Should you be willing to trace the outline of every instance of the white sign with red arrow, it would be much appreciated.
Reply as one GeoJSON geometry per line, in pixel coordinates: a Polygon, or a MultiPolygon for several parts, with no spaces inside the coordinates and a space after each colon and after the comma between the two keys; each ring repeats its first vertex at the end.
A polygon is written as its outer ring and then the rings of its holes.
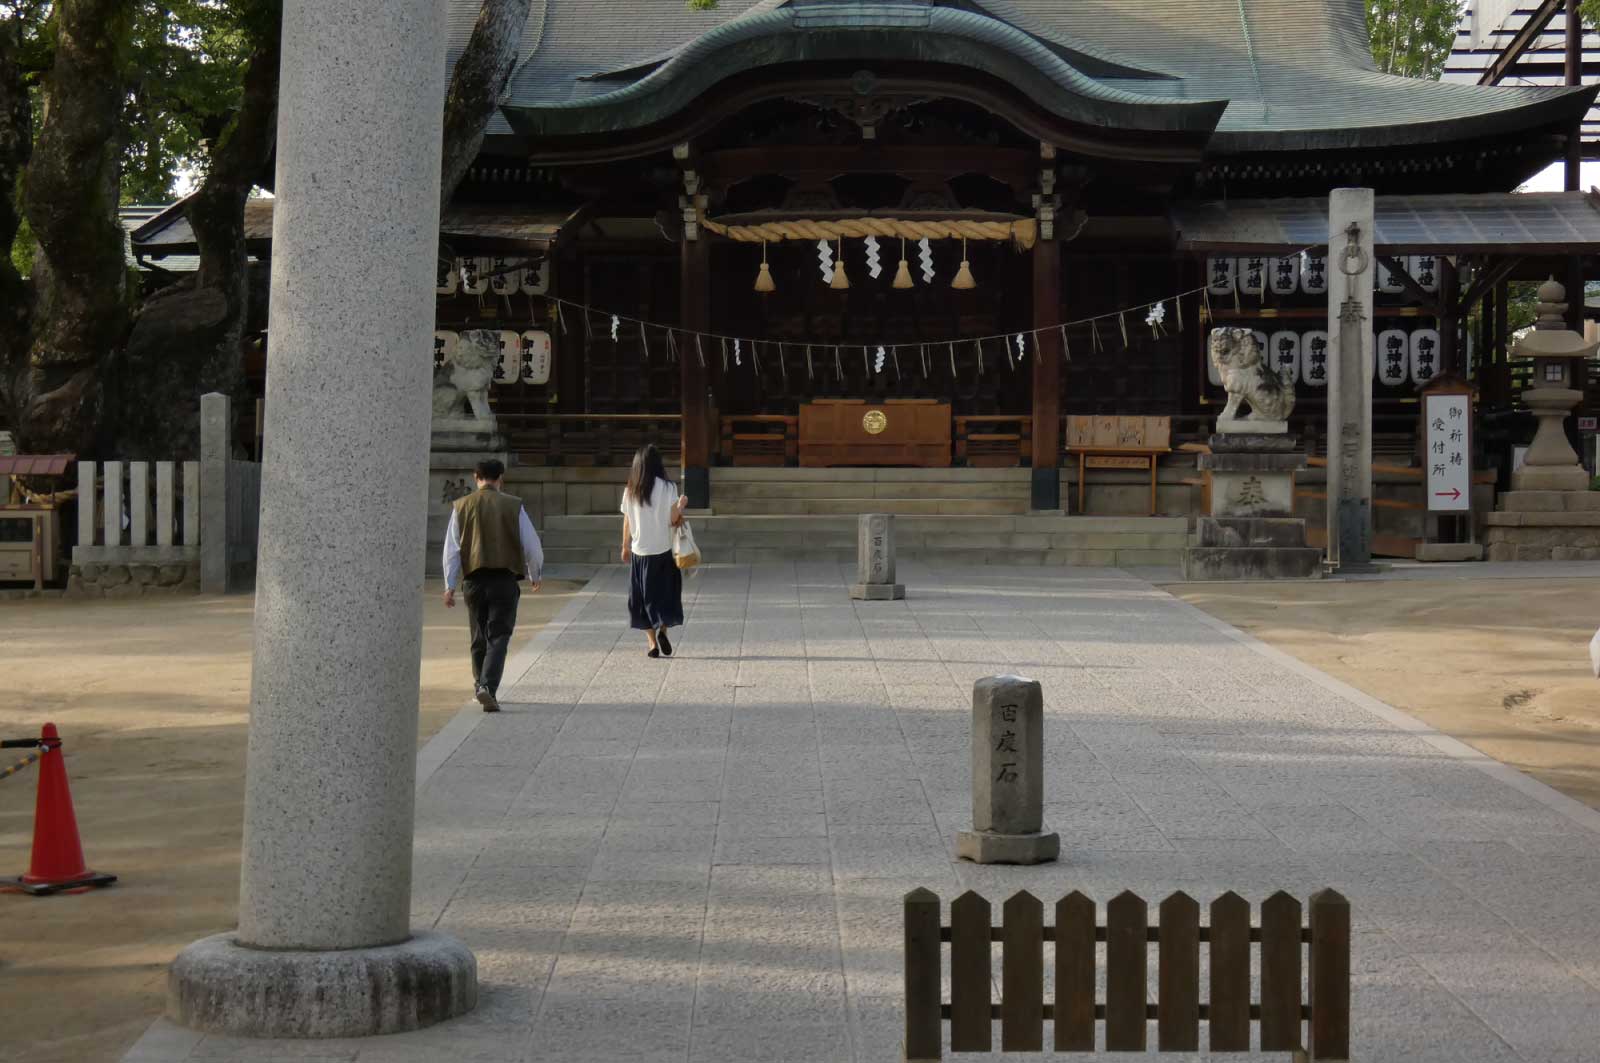
{"type": "Polygon", "coordinates": [[[1425,395],[1425,483],[1429,512],[1469,512],[1471,508],[1471,401],[1469,395],[1445,393],[1425,395]]]}

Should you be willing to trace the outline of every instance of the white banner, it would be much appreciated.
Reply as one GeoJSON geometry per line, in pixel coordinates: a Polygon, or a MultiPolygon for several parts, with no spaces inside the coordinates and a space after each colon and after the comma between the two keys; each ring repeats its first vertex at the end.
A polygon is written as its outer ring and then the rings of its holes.
{"type": "Polygon", "coordinates": [[[1465,394],[1430,394],[1425,396],[1426,490],[1429,510],[1433,512],[1468,512],[1471,508],[1471,407],[1470,396],[1465,394]]]}

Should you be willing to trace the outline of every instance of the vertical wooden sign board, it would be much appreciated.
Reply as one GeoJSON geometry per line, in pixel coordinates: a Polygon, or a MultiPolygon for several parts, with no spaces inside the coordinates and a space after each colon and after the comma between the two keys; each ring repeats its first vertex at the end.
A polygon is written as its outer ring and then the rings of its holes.
{"type": "Polygon", "coordinates": [[[1460,383],[1443,383],[1426,391],[1422,397],[1422,436],[1424,443],[1424,482],[1428,512],[1435,514],[1467,515],[1470,532],[1472,472],[1472,424],[1473,406],[1471,389],[1460,383]]]}

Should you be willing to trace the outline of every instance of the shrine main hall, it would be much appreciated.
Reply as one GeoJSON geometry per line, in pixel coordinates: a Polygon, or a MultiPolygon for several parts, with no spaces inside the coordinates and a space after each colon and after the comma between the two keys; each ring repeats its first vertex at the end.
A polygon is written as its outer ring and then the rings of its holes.
{"type": "MultiPolygon", "coordinates": [[[[1511,285],[1583,271],[1600,245],[1600,214],[1586,192],[1511,193],[1568,151],[1596,88],[1524,88],[1421,81],[1380,73],[1370,55],[1363,0],[726,0],[706,11],[666,0],[534,0],[514,73],[476,164],[442,219],[434,361],[442,382],[468,349],[492,344],[492,447],[513,459],[512,482],[545,522],[576,521],[555,556],[601,561],[615,535],[594,538],[580,521],[613,514],[625,464],[641,442],[657,442],[679,468],[692,506],[728,518],[847,516],[870,510],[941,518],[1081,514],[1174,521],[1203,511],[1206,485],[1194,462],[1226,397],[1206,355],[1206,333],[1220,324],[1252,329],[1275,367],[1292,372],[1298,397],[1291,425],[1311,455],[1296,510],[1315,518],[1327,413],[1327,200],[1334,187],[1376,191],[1373,426],[1379,551],[1403,552],[1427,533],[1416,477],[1420,389],[1443,374],[1469,382],[1476,399],[1475,467],[1488,509],[1533,426],[1516,401],[1527,375],[1508,350],[1511,285]]],[[[182,221],[156,221],[135,236],[135,251],[153,261],[186,250],[182,221]]],[[[452,0],[450,62],[461,56],[479,3],[452,0]]],[[[436,511],[465,477],[436,444],[436,511]]],[[[253,251],[270,255],[270,201],[250,205],[253,251]]]]}

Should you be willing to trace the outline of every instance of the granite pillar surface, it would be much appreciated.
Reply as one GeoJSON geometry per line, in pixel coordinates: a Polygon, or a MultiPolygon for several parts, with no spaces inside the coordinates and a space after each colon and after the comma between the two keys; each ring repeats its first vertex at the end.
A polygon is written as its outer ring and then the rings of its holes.
{"type": "Polygon", "coordinates": [[[1373,530],[1372,499],[1372,416],[1374,361],[1375,195],[1371,188],[1341,188],[1332,190],[1329,205],[1328,307],[1329,361],[1327,460],[1328,561],[1351,571],[1370,565],[1373,530]]]}
{"type": "Polygon", "coordinates": [[[1043,832],[1044,741],[1042,684],[1016,675],[1000,675],[977,680],[973,692],[971,750],[973,829],[957,834],[957,857],[980,863],[1033,864],[1054,861],[1060,855],[1059,835],[1043,832]]]}
{"type": "Polygon", "coordinates": [[[472,1008],[477,993],[473,958],[462,945],[439,935],[412,935],[409,921],[423,563],[431,403],[431,360],[395,353],[427,350],[434,319],[444,61],[444,3],[286,0],[284,12],[271,305],[273,348],[268,378],[253,669],[238,930],[185,949],[169,975],[169,1014],[203,1028],[262,1036],[342,1036],[412,1029],[472,1008]]]}

